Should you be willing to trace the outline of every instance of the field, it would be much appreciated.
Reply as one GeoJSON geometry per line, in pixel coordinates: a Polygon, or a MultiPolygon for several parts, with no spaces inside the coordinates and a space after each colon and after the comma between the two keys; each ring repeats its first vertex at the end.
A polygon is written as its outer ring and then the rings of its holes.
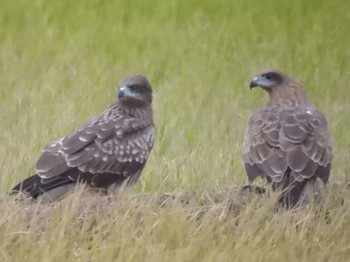
{"type": "Polygon", "coordinates": [[[287,0],[218,0],[149,0],[33,1],[0,1],[0,179],[0,261],[274,261],[350,261],[350,88],[350,33],[350,2],[346,0],[321,1],[287,0]],[[116,197],[99,196],[81,190],[57,203],[49,205],[16,202],[5,194],[15,183],[33,174],[33,167],[42,147],[49,142],[72,132],[111,104],[116,97],[116,86],[123,77],[136,73],[147,75],[154,88],[154,109],[157,134],[154,148],[140,181],[132,192],[116,197]],[[251,113],[267,102],[267,95],[261,90],[248,90],[251,77],[262,69],[271,67],[286,72],[304,85],[312,101],[327,117],[335,145],[334,162],[327,197],[323,208],[313,204],[298,212],[273,212],[273,199],[240,193],[240,188],[247,182],[240,151],[244,128],[251,113]]]}

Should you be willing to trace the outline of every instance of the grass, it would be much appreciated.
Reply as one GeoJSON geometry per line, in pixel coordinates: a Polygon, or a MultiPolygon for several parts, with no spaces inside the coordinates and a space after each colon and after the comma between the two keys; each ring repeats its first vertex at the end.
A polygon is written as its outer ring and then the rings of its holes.
{"type": "Polygon", "coordinates": [[[350,192],[347,186],[350,172],[349,99],[350,63],[349,2],[345,0],[324,1],[250,0],[224,1],[195,0],[75,1],[0,1],[0,142],[1,197],[0,202],[0,261],[280,261],[349,261],[350,192]],[[135,73],[146,74],[154,88],[154,106],[157,134],[155,146],[140,181],[133,192],[114,199],[76,195],[49,206],[17,204],[5,194],[14,184],[33,173],[33,166],[45,144],[74,130],[110,105],[116,96],[115,86],[123,77],[135,73]],[[293,76],[303,84],[313,102],[328,118],[336,147],[327,201],[322,211],[313,205],[295,213],[272,213],[272,200],[239,194],[239,188],[246,180],[240,153],[243,131],[250,113],[266,103],[268,97],[260,90],[249,91],[248,82],[261,68],[277,68],[293,76]],[[176,198],[160,207],[159,202],[167,191],[176,198]]]}

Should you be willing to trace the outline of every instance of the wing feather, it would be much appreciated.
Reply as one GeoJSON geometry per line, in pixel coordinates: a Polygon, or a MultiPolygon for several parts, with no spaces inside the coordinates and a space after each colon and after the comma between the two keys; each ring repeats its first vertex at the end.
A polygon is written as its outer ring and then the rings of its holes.
{"type": "Polygon", "coordinates": [[[91,174],[113,174],[128,177],[140,171],[143,167],[153,146],[155,131],[152,121],[148,121],[119,113],[113,116],[109,111],[79,129],[76,133],[56,141],[44,148],[43,152],[36,165],[36,170],[39,176],[46,179],[51,179],[63,173],[71,168],[76,168],[83,173],[88,172],[91,174]]]}
{"type": "Polygon", "coordinates": [[[246,164],[246,169],[249,177],[255,178],[259,173],[258,169],[265,175],[271,177],[273,181],[280,182],[289,167],[298,182],[313,177],[314,175],[319,176],[322,180],[327,181],[329,174],[326,167],[330,166],[332,153],[332,142],[329,133],[325,117],[317,110],[313,108],[302,108],[298,107],[286,109],[279,107],[270,107],[268,106],[256,112],[251,118],[246,129],[243,147],[243,157],[246,164]]]}

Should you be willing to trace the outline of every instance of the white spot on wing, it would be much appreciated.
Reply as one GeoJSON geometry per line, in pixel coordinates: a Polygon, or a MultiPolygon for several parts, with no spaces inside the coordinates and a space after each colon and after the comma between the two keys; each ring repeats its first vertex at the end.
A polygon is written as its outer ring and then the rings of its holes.
{"type": "Polygon", "coordinates": [[[80,136],[79,135],[79,140],[83,142],[88,142],[88,139],[84,138],[86,137],[80,136]]]}
{"type": "Polygon", "coordinates": [[[306,113],[312,115],[312,112],[308,110],[307,109],[306,113]]]}
{"type": "Polygon", "coordinates": [[[137,149],[133,149],[131,153],[134,155],[138,153],[139,151],[137,149]]]}

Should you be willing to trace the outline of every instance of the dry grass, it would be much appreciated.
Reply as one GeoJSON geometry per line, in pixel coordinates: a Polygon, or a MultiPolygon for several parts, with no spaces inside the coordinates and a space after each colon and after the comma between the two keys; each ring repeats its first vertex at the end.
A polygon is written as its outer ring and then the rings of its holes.
{"type": "Polygon", "coordinates": [[[23,255],[27,254],[29,261],[161,261],[244,261],[248,259],[254,261],[279,261],[282,257],[286,261],[344,261],[350,251],[343,239],[347,236],[346,228],[350,225],[350,192],[342,187],[333,186],[326,201],[323,206],[311,205],[304,209],[293,212],[287,211],[277,212],[273,210],[274,200],[251,194],[246,194],[235,188],[228,188],[220,190],[188,193],[156,194],[124,194],[117,197],[96,196],[80,189],[60,202],[45,205],[40,203],[15,203],[10,199],[3,199],[7,205],[0,205],[2,217],[0,221],[0,232],[5,237],[0,240],[2,261],[23,261],[23,255]]]}

